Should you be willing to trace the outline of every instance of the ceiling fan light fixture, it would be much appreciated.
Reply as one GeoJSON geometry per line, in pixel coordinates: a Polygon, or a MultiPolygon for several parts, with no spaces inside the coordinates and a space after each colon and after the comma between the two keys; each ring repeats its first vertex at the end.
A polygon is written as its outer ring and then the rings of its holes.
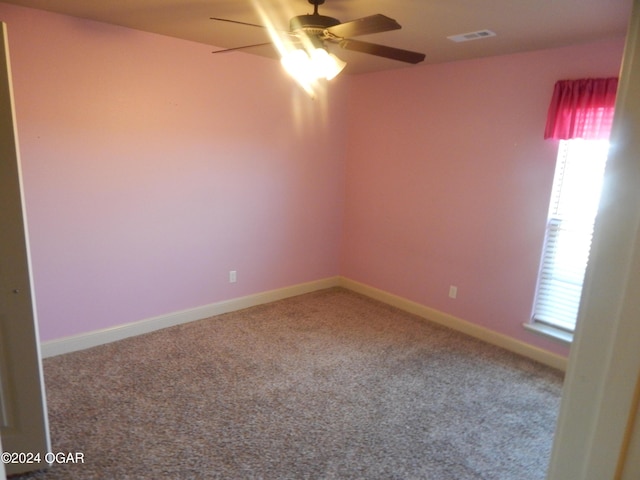
{"type": "Polygon", "coordinates": [[[284,53],[281,59],[281,64],[290,76],[302,83],[310,83],[312,80],[311,65],[311,61],[307,53],[301,49],[295,49],[284,53]]]}
{"type": "Polygon", "coordinates": [[[310,58],[315,74],[316,78],[323,78],[330,80],[336,77],[345,67],[346,63],[333,54],[328,53],[324,48],[316,48],[310,52],[310,58]]]}
{"type": "Polygon", "coordinates": [[[345,67],[346,63],[334,55],[329,53],[323,48],[314,48],[309,53],[303,49],[295,49],[285,53],[281,58],[281,62],[287,73],[303,84],[311,84],[322,78],[330,80],[336,77],[345,67]]]}

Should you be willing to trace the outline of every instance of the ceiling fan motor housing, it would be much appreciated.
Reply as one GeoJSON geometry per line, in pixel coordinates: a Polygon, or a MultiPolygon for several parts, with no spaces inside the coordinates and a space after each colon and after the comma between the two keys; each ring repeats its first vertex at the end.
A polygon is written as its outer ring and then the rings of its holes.
{"type": "Polygon", "coordinates": [[[316,14],[309,14],[305,15],[301,15],[291,18],[290,23],[290,30],[293,32],[302,31],[309,35],[320,35],[325,29],[342,23],[337,19],[332,17],[316,14]]]}

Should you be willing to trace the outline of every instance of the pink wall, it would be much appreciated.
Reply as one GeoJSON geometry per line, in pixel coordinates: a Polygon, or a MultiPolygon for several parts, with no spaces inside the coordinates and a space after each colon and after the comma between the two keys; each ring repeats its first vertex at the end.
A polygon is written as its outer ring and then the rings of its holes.
{"type": "Polygon", "coordinates": [[[344,192],[345,112],[345,86],[334,82],[328,99],[310,100],[283,72],[278,62],[241,53],[212,56],[209,46],[0,3],[0,19],[8,25],[18,126],[41,339],[45,341],[131,322],[227,299],[332,276],[338,274],[344,192]],[[238,271],[238,284],[228,284],[228,271],[238,271]]]}
{"type": "Polygon", "coordinates": [[[566,354],[566,347],[523,330],[530,313],[557,146],[541,139],[547,105],[556,79],[618,74],[624,39],[582,46],[340,78],[331,85],[329,96],[312,102],[283,73],[278,62],[240,53],[212,56],[208,46],[0,3],[0,18],[8,27],[41,338],[49,340],[130,322],[227,299],[340,274],[557,353],[566,354]],[[457,301],[447,297],[450,284],[459,286],[457,301]],[[228,270],[238,270],[238,284],[228,284],[228,270]]]}
{"type": "Polygon", "coordinates": [[[551,351],[566,355],[568,348],[524,330],[521,325],[530,318],[557,148],[557,144],[542,139],[547,107],[554,84],[558,79],[618,75],[624,42],[623,38],[580,46],[364,75],[353,78],[350,83],[350,117],[347,163],[347,194],[341,271],[343,275],[551,351]],[[459,286],[457,300],[448,299],[449,285],[459,286]]]}

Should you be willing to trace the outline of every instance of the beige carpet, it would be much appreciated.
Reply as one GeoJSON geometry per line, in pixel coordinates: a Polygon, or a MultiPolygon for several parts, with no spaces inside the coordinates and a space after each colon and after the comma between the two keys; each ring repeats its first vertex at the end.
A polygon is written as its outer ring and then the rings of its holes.
{"type": "Polygon", "coordinates": [[[99,347],[44,360],[54,452],[83,452],[85,464],[54,465],[50,470],[16,478],[25,479],[329,479],[532,480],[545,478],[560,397],[562,377],[560,373],[346,290],[330,289],[175,327],[99,347]]]}

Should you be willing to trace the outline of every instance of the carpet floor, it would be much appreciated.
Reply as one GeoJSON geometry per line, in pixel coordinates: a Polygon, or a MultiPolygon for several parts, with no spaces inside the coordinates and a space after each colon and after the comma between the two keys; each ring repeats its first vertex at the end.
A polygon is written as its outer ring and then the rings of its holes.
{"type": "Polygon", "coordinates": [[[174,327],[74,353],[45,359],[44,366],[53,452],[81,453],[85,463],[54,464],[49,470],[14,477],[21,480],[200,479],[317,479],[544,480],[561,396],[562,373],[344,289],[325,290],[174,327]]]}

